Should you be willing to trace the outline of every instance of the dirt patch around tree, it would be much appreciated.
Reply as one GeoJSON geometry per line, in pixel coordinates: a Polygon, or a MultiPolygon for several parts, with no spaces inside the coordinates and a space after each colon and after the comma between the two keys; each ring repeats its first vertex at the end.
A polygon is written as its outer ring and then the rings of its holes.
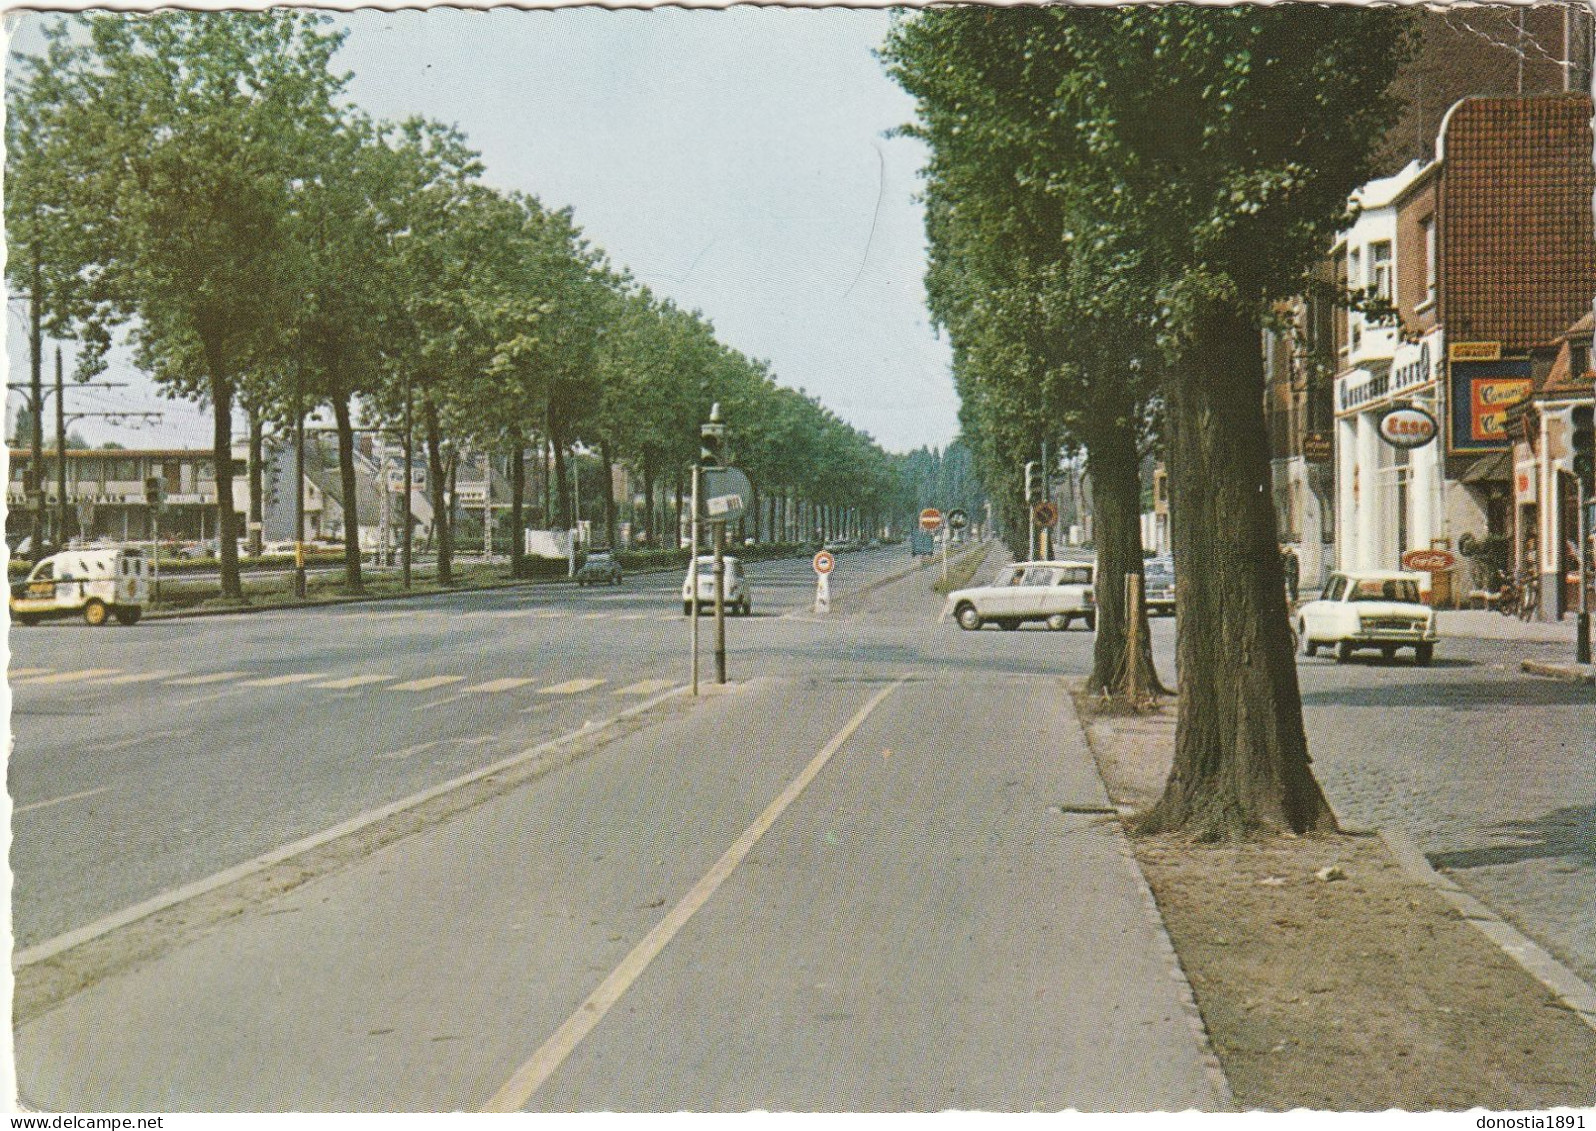
{"type": "MultiPolygon", "coordinates": [[[[1133,837],[1133,847],[1193,990],[1213,1045],[1240,1110],[1384,1111],[1514,1110],[1596,1106],[1596,1032],[1463,917],[1434,888],[1405,872],[1378,835],[1361,834],[1260,840],[1236,844],[1198,844],[1170,835],[1133,837]]],[[[1130,715],[1099,712],[1088,698],[1077,695],[1080,716],[1114,804],[1140,810],[1156,802],[1173,761],[1174,705],[1130,715]]]]}

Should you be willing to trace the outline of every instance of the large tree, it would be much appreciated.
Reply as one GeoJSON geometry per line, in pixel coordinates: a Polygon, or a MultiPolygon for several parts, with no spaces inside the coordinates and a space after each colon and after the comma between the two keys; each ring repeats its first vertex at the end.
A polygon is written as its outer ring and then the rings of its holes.
{"type": "MultiPolygon", "coordinates": [[[[1261,328],[1273,302],[1297,292],[1309,266],[1344,220],[1347,195],[1373,171],[1371,155],[1394,109],[1385,93],[1405,48],[1406,15],[1393,9],[1240,7],[1221,9],[1174,7],[1128,9],[1051,8],[1032,12],[933,12],[915,19],[926,26],[1015,22],[1028,25],[1024,45],[1008,63],[1025,76],[1024,93],[1044,92],[1035,112],[1006,119],[1002,140],[1046,151],[1050,167],[1034,170],[1073,241],[1120,253],[1092,257],[1102,292],[1146,297],[1152,308],[1126,314],[1153,319],[1164,357],[1162,388],[1178,591],[1177,665],[1180,682],[1176,761],[1163,797],[1146,821],[1147,828],[1185,828],[1203,836],[1233,835],[1258,826],[1302,831],[1334,827],[1333,817],[1311,773],[1277,551],[1262,403],[1261,328]]],[[[981,98],[1003,104],[1008,90],[977,64],[970,75],[981,98]]]]}
{"type": "Polygon", "coordinates": [[[110,324],[128,323],[137,362],[172,393],[210,403],[223,593],[241,598],[232,489],[232,417],[241,378],[270,359],[281,326],[292,320],[303,273],[287,224],[295,184],[315,174],[343,80],[329,69],[342,35],[325,31],[326,16],[276,9],[267,12],[203,13],[168,11],[134,19],[118,14],[95,14],[74,22],[81,39],[56,31],[48,55],[23,61],[22,98],[49,92],[56,157],[77,175],[75,211],[96,213],[95,239],[76,244],[82,262],[62,264],[63,272],[94,280],[90,343],[105,345],[110,324]]]}

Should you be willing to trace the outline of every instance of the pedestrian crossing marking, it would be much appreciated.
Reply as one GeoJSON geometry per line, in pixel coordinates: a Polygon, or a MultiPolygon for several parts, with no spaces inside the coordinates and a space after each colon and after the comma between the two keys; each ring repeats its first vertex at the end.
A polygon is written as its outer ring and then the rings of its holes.
{"type": "Polygon", "coordinates": [[[184,674],[178,670],[158,670],[156,671],[123,675],[94,681],[96,685],[105,686],[134,684],[153,681],[184,674]]]}
{"type": "Polygon", "coordinates": [[[463,681],[464,676],[436,676],[421,678],[394,685],[388,690],[403,691],[427,691],[450,684],[463,681]]]}
{"type": "Polygon", "coordinates": [[[12,669],[7,672],[8,679],[17,679],[32,676],[43,675],[52,673],[55,669],[44,667],[24,667],[26,668],[12,669]]]}
{"type": "Polygon", "coordinates": [[[385,674],[371,674],[347,677],[311,684],[311,688],[320,689],[343,690],[391,680],[396,677],[385,674]]]}
{"type": "Polygon", "coordinates": [[[612,694],[617,696],[628,695],[649,695],[674,686],[674,681],[669,679],[644,680],[616,690],[612,694]]]}
{"type": "Polygon", "coordinates": [[[618,621],[632,621],[648,619],[650,614],[626,614],[624,615],[619,615],[614,618],[618,621]]]}
{"type": "Polygon", "coordinates": [[[575,679],[543,688],[539,690],[538,694],[574,694],[593,689],[607,682],[605,679],[587,678],[585,679],[575,679]]]}
{"type": "Polygon", "coordinates": [[[252,673],[242,671],[227,671],[175,679],[167,681],[167,685],[174,686],[189,686],[210,684],[244,677],[252,673]]]}
{"type": "Polygon", "coordinates": [[[582,615],[577,619],[586,620],[608,619],[612,614],[604,613],[591,613],[582,615]]]}
{"type": "Polygon", "coordinates": [[[284,675],[243,681],[240,686],[258,688],[271,688],[326,678],[327,673],[295,673],[284,675]]]}
{"type": "Polygon", "coordinates": [[[461,692],[494,693],[510,690],[534,682],[533,678],[517,678],[511,677],[491,681],[484,683],[463,688],[461,692]]]}
{"type": "Polygon", "coordinates": [[[118,674],[122,669],[85,669],[38,676],[18,681],[22,684],[33,685],[55,685],[80,681],[118,674]]]}

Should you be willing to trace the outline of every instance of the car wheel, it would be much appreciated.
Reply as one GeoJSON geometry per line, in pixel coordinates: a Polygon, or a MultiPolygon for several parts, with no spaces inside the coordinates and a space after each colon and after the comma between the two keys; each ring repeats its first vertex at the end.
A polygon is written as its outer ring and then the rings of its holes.
{"type": "Polygon", "coordinates": [[[91,600],[84,606],[83,613],[85,623],[92,627],[98,627],[104,625],[108,618],[108,611],[106,605],[98,600],[91,600]]]}
{"type": "Polygon", "coordinates": [[[116,618],[121,625],[130,626],[137,624],[141,617],[142,609],[137,606],[120,606],[115,611],[116,618]]]}
{"type": "Polygon", "coordinates": [[[1047,625],[1050,630],[1057,631],[1067,631],[1072,619],[1062,614],[1054,614],[1048,618],[1047,625]]]}
{"type": "Polygon", "coordinates": [[[983,619],[974,606],[966,604],[959,607],[955,615],[961,628],[972,631],[980,629],[984,623],[983,619]]]}
{"type": "Polygon", "coordinates": [[[23,626],[33,626],[39,624],[39,617],[35,614],[18,613],[13,615],[17,623],[23,626]]]}
{"type": "Polygon", "coordinates": [[[1305,621],[1299,621],[1299,635],[1301,642],[1301,651],[1304,656],[1311,658],[1317,656],[1318,644],[1307,636],[1305,621]]]}
{"type": "Polygon", "coordinates": [[[1394,659],[1397,648],[1386,646],[1380,649],[1381,655],[1383,659],[1388,661],[1394,659]]]}
{"type": "Polygon", "coordinates": [[[1337,663],[1347,663],[1352,659],[1354,652],[1354,646],[1349,642],[1342,642],[1337,645],[1336,657],[1337,663]]]}
{"type": "Polygon", "coordinates": [[[1016,631],[1020,626],[1020,620],[1006,618],[997,622],[1001,630],[1006,631],[1016,631]]]}
{"type": "Polygon", "coordinates": [[[1415,646],[1415,663],[1419,666],[1428,666],[1433,662],[1434,649],[1434,645],[1430,643],[1420,644],[1415,646]]]}

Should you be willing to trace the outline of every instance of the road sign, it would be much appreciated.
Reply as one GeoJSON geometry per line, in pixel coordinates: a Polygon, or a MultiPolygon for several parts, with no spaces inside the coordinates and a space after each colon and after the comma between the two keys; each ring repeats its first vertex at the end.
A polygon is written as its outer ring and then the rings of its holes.
{"type": "Polygon", "coordinates": [[[1036,505],[1033,511],[1033,516],[1038,526],[1045,527],[1052,527],[1057,523],[1059,515],[1057,506],[1053,502],[1045,501],[1036,505]]]}
{"type": "Polygon", "coordinates": [[[752,498],[752,489],[748,478],[739,468],[705,468],[702,473],[701,490],[705,499],[705,513],[708,518],[718,521],[735,521],[744,514],[752,498]]]}
{"type": "Polygon", "coordinates": [[[1404,569],[1423,572],[1445,572],[1450,570],[1456,565],[1456,559],[1449,551],[1438,549],[1417,549],[1406,552],[1400,560],[1404,569]]]}
{"type": "Polygon", "coordinates": [[[934,508],[926,508],[920,513],[919,520],[920,527],[924,530],[934,532],[940,529],[943,521],[943,517],[940,511],[934,508]]]}
{"type": "Polygon", "coordinates": [[[968,525],[968,515],[963,509],[954,509],[947,514],[947,523],[950,530],[955,531],[964,530],[968,525]]]}
{"type": "Polygon", "coordinates": [[[831,573],[834,568],[835,562],[833,555],[829,551],[822,550],[816,554],[813,560],[813,567],[816,573],[823,576],[831,573]]]}

